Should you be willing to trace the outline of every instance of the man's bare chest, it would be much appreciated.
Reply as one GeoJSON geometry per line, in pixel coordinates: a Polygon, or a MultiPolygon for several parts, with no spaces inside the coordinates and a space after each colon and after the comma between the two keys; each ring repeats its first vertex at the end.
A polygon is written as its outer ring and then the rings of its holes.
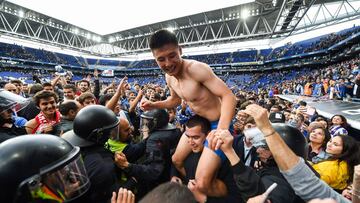
{"type": "Polygon", "coordinates": [[[203,89],[204,87],[200,84],[194,81],[174,81],[174,84],[173,82],[172,87],[175,92],[178,96],[184,100],[189,102],[193,102],[197,100],[201,94],[202,91],[204,91],[203,89]]]}

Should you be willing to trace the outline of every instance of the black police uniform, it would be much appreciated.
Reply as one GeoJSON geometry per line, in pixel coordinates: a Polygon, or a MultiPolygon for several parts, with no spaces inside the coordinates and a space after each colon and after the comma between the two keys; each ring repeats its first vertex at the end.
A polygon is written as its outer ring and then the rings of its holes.
{"type": "Polygon", "coordinates": [[[161,183],[169,181],[170,179],[171,154],[170,151],[175,148],[177,144],[180,137],[178,132],[175,127],[167,129],[153,131],[149,136],[146,143],[145,158],[143,162],[138,164],[129,164],[129,167],[124,170],[128,175],[134,177],[138,182],[138,192],[137,197],[141,197],[161,183]]]}

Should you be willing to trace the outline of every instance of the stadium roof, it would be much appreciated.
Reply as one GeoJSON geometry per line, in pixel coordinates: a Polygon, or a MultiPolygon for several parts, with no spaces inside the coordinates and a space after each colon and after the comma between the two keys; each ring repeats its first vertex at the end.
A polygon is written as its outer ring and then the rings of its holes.
{"type": "Polygon", "coordinates": [[[216,0],[182,0],[176,3],[166,0],[134,0],[128,1],[110,0],[100,1],[78,0],[64,0],[58,1],[50,0],[7,0],[10,2],[63,21],[83,28],[98,34],[103,35],[125,30],[154,23],[194,14],[247,3],[256,1],[254,0],[226,0],[222,1],[216,0]]]}
{"type": "MultiPolygon", "coordinates": [[[[176,6],[168,2],[155,4],[161,1],[147,1],[131,0],[136,3],[134,9],[116,6],[112,0],[103,1],[96,11],[86,8],[91,1],[86,1],[79,5],[77,0],[49,1],[44,0],[42,5],[37,8],[31,8],[38,0],[27,1],[23,0],[16,0],[6,1],[0,0],[0,34],[9,35],[34,41],[43,42],[62,47],[70,48],[90,53],[97,53],[104,56],[117,56],[149,51],[148,44],[149,36],[158,29],[165,28],[172,30],[177,36],[184,47],[205,46],[212,44],[220,44],[243,41],[251,39],[277,38],[326,26],[360,18],[360,0],[258,0],[243,4],[244,0],[225,1],[231,3],[226,5],[219,4],[214,7],[205,7],[210,1],[197,1],[189,2],[185,0],[176,2],[176,6]],[[107,27],[114,28],[115,32],[109,34],[101,35],[96,31],[84,24],[78,23],[78,19],[86,19],[86,23],[94,24],[98,22],[107,27]],[[117,14],[123,10],[131,11],[134,15],[127,14],[126,17],[104,17],[104,13],[117,14]],[[52,9],[57,9],[66,16],[75,13],[77,17],[72,16],[69,20],[57,15],[52,9]],[[162,19],[139,22],[135,19],[143,19],[148,20],[156,14],[161,13],[162,19]],[[178,10],[190,11],[193,14],[184,14],[174,13],[178,10]],[[129,23],[126,27],[116,29],[116,25],[129,23]],[[166,11],[170,11],[174,15],[167,16],[166,11]],[[144,2],[151,2],[152,8],[144,2]],[[60,5],[64,5],[66,10],[62,10],[60,5]],[[40,12],[40,7],[46,9],[40,12]],[[201,10],[191,10],[196,7],[201,10]],[[148,8],[144,11],[140,8],[148,8]]],[[[214,1],[218,3],[223,1],[214,1]]]]}

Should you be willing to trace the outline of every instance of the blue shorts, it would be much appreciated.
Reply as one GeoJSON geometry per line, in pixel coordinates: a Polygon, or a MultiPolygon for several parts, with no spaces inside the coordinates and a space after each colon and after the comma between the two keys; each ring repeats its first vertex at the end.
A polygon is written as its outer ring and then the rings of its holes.
{"type": "MultiPolygon", "coordinates": [[[[219,156],[222,162],[223,162],[227,159],[223,151],[219,149],[218,150],[214,150],[215,154],[219,156]]],[[[218,122],[218,120],[216,121],[211,122],[211,130],[216,130],[218,125],[219,120],[218,122]]],[[[234,131],[234,130],[232,122],[229,127],[230,134],[231,133],[235,132],[234,131]]],[[[208,145],[208,141],[209,140],[205,139],[204,144],[205,147],[209,147],[208,145]]]]}

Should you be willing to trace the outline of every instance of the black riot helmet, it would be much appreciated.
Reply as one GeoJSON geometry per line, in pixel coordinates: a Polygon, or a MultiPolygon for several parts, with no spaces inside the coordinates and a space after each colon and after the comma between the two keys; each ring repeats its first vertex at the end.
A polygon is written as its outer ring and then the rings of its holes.
{"type": "Polygon", "coordinates": [[[85,170],[84,164],[81,158],[79,147],[75,147],[63,139],[59,137],[51,135],[38,134],[36,135],[25,135],[10,139],[0,144],[0,158],[1,162],[0,167],[0,202],[19,202],[23,203],[30,202],[71,202],[84,194],[90,188],[90,182],[85,170]]]}
{"type": "Polygon", "coordinates": [[[1,89],[0,90],[0,113],[6,112],[10,113],[6,116],[2,115],[0,115],[0,126],[3,126],[4,123],[13,123],[13,119],[11,117],[12,114],[17,112],[26,107],[30,102],[30,100],[28,99],[26,99],[18,95],[8,91],[1,89]]]}
{"type": "MultiPolygon", "coordinates": [[[[273,123],[272,126],[275,130],[281,137],[291,150],[298,156],[302,157],[306,159],[308,151],[308,146],[305,138],[303,134],[298,129],[286,124],[282,123],[273,123]]],[[[262,133],[258,128],[250,128],[252,129],[244,130],[244,134],[250,141],[253,145],[255,147],[267,146],[265,138],[262,133]]]]}
{"type": "Polygon", "coordinates": [[[0,89],[0,113],[7,110],[11,109],[17,112],[26,107],[30,102],[30,100],[3,89],[0,89]]]}
{"type": "Polygon", "coordinates": [[[113,111],[103,106],[99,105],[91,105],[85,107],[79,111],[74,120],[73,127],[73,131],[69,131],[61,136],[72,144],[76,146],[85,147],[93,145],[103,145],[108,140],[109,136],[117,137],[119,130],[119,124],[120,120],[116,116],[113,111]]]}
{"type": "Polygon", "coordinates": [[[147,130],[150,132],[154,131],[155,130],[162,130],[173,129],[174,127],[168,123],[169,121],[169,115],[167,111],[163,109],[155,109],[153,110],[144,112],[140,117],[140,131],[147,130]]]}

